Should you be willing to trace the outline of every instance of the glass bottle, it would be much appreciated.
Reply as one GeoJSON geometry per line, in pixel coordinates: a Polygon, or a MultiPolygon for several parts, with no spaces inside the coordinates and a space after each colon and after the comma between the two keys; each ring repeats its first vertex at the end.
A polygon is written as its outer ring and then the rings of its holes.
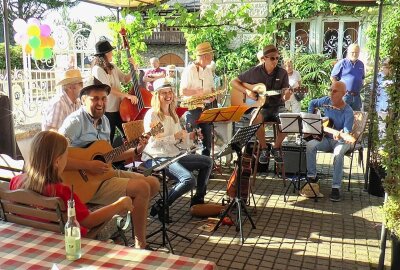
{"type": "Polygon", "coordinates": [[[80,226],[76,218],[75,207],[75,203],[73,199],[68,200],[68,220],[65,226],[65,241],[66,259],[73,261],[81,258],[81,239],[80,226]]]}

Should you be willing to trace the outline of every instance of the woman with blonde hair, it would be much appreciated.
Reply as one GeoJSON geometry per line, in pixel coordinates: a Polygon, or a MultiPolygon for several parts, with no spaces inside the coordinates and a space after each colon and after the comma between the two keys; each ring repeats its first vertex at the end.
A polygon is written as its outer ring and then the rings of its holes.
{"type": "MultiPolygon", "coordinates": [[[[143,152],[142,159],[145,163],[145,167],[151,167],[169,158],[180,154],[180,149],[176,145],[180,143],[182,148],[188,148],[196,138],[197,134],[196,132],[189,133],[180,126],[178,115],[176,113],[176,96],[172,90],[170,82],[167,79],[163,78],[155,81],[152,102],[152,107],[146,114],[144,120],[144,128],[146,132],[150,130],[152,125],[161,122],[164,128],[164,133],[151,137],[143,152]]],[[[207,188],[207,184],[211,173],[213,162],[211,158],[203,155],[189,154],[167,167],[166,173],[169,178],[176,180],[177,184],[172,189],[169,193],[166,201],[169,206],[177,199],[197,185],[196,189],[196,193],[191,200],[191,205],[199,204],[203,204],[207,188]],[[198,169],[197,181],[191,172],[198,169]]],[[[158,214],[158,217],[161,221],[163,217],[162,210],[162,203],[160,199],[152,207],[150,215],[154,216],[158,214]]]]}
{"type": "MultiPolygon", "coordinates": [[[[301,76],[299,72],[293,68],[293,63],[292,59],[288,58],[285,58],[283,62],[284,69],[287,71],[289,80],[289,84],[291,88],[294,88],[301,87],[301,76]]],[[[290,100],[285,101],[285,105],[286,109],[294,113],[300,113],[301,111],[301,101],[304,97],[304,94],[300,93],[295,93],[288,99],[290,100]]]]}
{"type": "MultiPolygon", "coordinates": [[[[31,149],[31,154],[27,163],[27,169],[26,173],[13,177],[10,182],[10,190],[21,189],[28,189],[49,197],[58,197],[62,199],[66,207],[68,201],[71,197],[71,191],[70,187],[63,184],[62,175],[67,162],[68,148],[68,143],[66,138],[60,134],[52,131],[41,131],[33,139],[31,149]]],[[[84,203],[82,203],[78,196],[74,193],[73,196],[75,203],[76,217],[81,226],[81,233],[84,237],[89,230],[111,219],[116,214],[125,213],[133,210],[132,199],[127,196],[122,197],[113,203],[91,212],[84,203]]],[[[113,233],[106,232],[99,234],[109,236],[113,233]]],[[[102,241],[107,239],[98,239],[102,241]]]]}

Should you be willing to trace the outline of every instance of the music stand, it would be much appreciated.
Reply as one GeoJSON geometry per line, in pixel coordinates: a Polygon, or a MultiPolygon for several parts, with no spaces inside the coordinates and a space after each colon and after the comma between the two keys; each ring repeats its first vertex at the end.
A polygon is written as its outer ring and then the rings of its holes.
{"type": "MultiPolygon", "coordinates": [[[[299,133],[301,139],[304,133],[318,135],[322,135],[322,120],[320,116],[315,114],[305,113],[280,113],[279,116],[281,124],[280,123],[282,133],[299,133]]],[[[292,184],[294,189],[299,191],[307,185],[309,185],[314,195],[314,200],[317,201],[318,197],[307,177],[302,179],[301,175],[303,147],[302,143],[300,143],[298,167],[297,177],[291,180],[289,185],[286,190],[284,196],[284,200],[286,203],[288,196],[287,194],[292,184]],[[306,183],[300,188],[300,182],[305,179],[306,183]],[[296,183],[298,184],[296,187],[296,183]]],[[[306,170],[305,174],[308,172],[306,170]]]]}
{"type": "Polygon", "coordinates": [[[229,106],[231,107],[215,108],[209,109],[202,112],[199,118],[196,122],[196,124],[205,123],[210,123],[212,126],[212,143],[211,145],[212,157],[214,164],[214,169],[218,170],[221,173],[220,167],[216,165],[215,158],[215,153],[214,149],[215,143],[215,129],[214,122],[222,122],[226,123],[239,121],[242,116],[248,108],[247,106],[229,106]]]}
{"type": "Polygon", "coordinates": [[[236,197],[231,202],[228,207],[224,212],[213,230],[216,231],[220,225],[222,221],[226,216],[229,212],[233,205],[236,205],[238,212],[236,220],[236,230],[240,232],[240,236],[241,244],[245,243],[244,242],[241,213],[242,209],[249,220],[254,230],[256,227],[253,221],[246,208],[245,204],[241,198],[241,184],[242,162],[242,149],[254,135],[261,125],[261,123],[250,126],[241,128],[240,128],[232,138],[225,146],[220,153],[220,154],[225,152],[228,147],[233,151],[237,153],[238,159],[237,168],[236,197]]]}
{"type": "Polygon", "coordinates": [[[144,172],[144,176],[148,176],[154,172],[162,171],[163,190],[162,194],[163,210],[163,215],[162,224],[161,228],[152,233],[147,236],[147,239],[155,235],[160,232],[162,233],[162,247],[166,247],[173,255],[174,253],[173,248],[169,237],[168,232],[176,236],[172,240],[178,236],[190,242],[191,242],[191,239],[167,228],[166,222],[169,218],[169,207],[167,203],[168,193],[167,185],[166,180],[166,168],[173,163],[176,162],[183,157],[191,153],[189,150],[185,152],[181,153],[176,156],[166,160],[160,163],[155,165],[144,172]],[[168,249],[167,242],[169,246],[168,249]]]}

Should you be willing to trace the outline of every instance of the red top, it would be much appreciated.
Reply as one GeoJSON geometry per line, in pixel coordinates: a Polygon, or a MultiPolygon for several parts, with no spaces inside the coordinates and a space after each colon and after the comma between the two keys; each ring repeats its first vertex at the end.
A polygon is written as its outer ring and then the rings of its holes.
{"type": "MultiPolygon", "coordinates": [[[[155,69],[154,68],[146,71],[144,76],[148,76],[151,77],[151,74],[159,73],[163,73],[165,76],[166,72],[164,69],[163,69],[159,67],[155,69]]],[[[152,91],[154,91],[153,84],[153,82],[147,82],[146,85],[147,90],[152,91]]]]}
{"type": "MultiPolygon", "coordinates": [[[[58,184],[50,184],[45,186],[43,196],[52,197],[58,197],[62,199],[64,203],[66,208],[68,208],[67,205],[68,200],[71,198],[71,191],[69,187],[60,183],[58,184]],[[54,190],[54,196],[52,191],[54,190]]],[[[76,218],[79,223],[83,220],[91,213],[84,203],[82,203],[78,196],[74,192],[73,196],[75,203],[76,218]]],[[[14,177],[11,179],[9,187],[11,191],[12,190],[21,189],[24,179],[25,175],[23,174],[14,177]]],[[[82,236],[86,236],[88,229],[81,225],[80,228],[82,236]]]]}

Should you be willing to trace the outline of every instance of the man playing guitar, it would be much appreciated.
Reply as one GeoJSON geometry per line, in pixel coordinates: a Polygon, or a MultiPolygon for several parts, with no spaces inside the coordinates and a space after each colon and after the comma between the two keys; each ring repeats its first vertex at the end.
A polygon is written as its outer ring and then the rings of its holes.
{"type": "Polygon", "coordinates": [[[309,105],[308,112],[310,113],[314,113],[316,108],[324,108],[325,117],[329,118],[333,125],[333,129],[340,131],[334,135],[330,134],[326,134],[321,141],[314,139],[308,142],[307,143],[306,153],[307,163],[307,176],[310,182],[317,182],[316,159],[317,151],[333,151],[334,155],[334,168],[332,186],[332,190],[330,196],[330,201],[340,201],[340,191],[343,174],[343,168],[344,156],[351,146],[350,142],[345,140],[350,136],[344,136],[352,131],[354,116],[352,108],[342,99],[346,93],[346,85],[340,81],[332,82],[330,96],[326,96],[321,98],[312,100],[309,105]]]}
{"type": "MultiPolygon", "coordinates": [[[[92,204],[103,205],[107,205],[115,201],[122,196],[128,196],[132,198],[134,209],[132,213],[135,236],[135,246],[139,248],[147,248],[146,237],[147,215],[149,200],[159,192],[159,181],[154,177],[145,177],[140,174],[112,169],[110,165],[100,160],[84,160],[68,156],[67,163],[65,169],[66,171],[70,170],[83,171],[88,177],[111,174],[110,178],[100,182],[94,193],[94,195],[88,202],[92,204]]],[[[66,137],[72,147],[84,147],[91,143],[100,141],[101,140],[110,142],[110,125],[108,119],[104,114],[107,101],[107,97],[111,90],[109,85],[103,84],[94,77],[91,77],[81,91],[80,96],[82,107],[67,117],[58,131],[66,137]]],[[[114,161],[123,160],[138,154],[145,147],[141,142],[138,147],[134,149],[129,149],[118,156],[114,157],[114,161]]],[[[89,192],[86,187],[85,190],[76,190],[76,194],[89,192]]],[[[62,179],[67,182],[73,179],[62,179]]],[[[91,182],[89,178],[85,182],[91,182]]]]}
{"type": "MultiPolygon", "coordinates": [[[[267,90],[281,90],[289,87],[288,73],[282,68],[277,66],[279,58],[279,53],[277,49],[274,45],[268,45],[263,50],[263,63],[252,68],[239,75],[239,76],[231,81],[231,85],[235,91],[239,91],[244,94],[250,99],[257,100],[258,96],[257,93],[248,88],[248,84],[256,84],[261,83],[265,85],[267,90]]],[[[291,97],[291,91],[288,89],[280,94],[267,97],[267,102],[260,108],[259,113],[254,114],[251,123],[254,124],[265,122],[279,122],[278,113],[285,111],[284,102],[291,97]]],[[[268,162],[269,154],[266,147],[265,132],[265,128],[261,127],[256,134],[258,140],[261,148],[261,152],[259,162],[265,164],[268,162]]],[[[286,135],[278,130],[278,132],[272,153],[276,162],[281,163],[283,162],[281,155],[280,149],[282,142],[286,135]]]]}

